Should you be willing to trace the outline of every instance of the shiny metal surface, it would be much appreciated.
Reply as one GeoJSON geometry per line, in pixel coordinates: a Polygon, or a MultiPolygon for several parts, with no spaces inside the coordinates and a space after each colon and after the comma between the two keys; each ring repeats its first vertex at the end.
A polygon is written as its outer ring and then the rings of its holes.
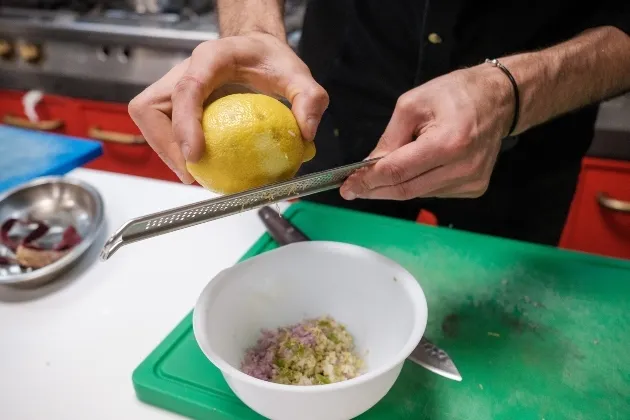
{"type": "Polygon", "coordinates": [[[176,24],[170,26],[131,24],[121,24],[109,22],[105,20],[83,20],[82,18],[58,19],[47,21],[39,21],[27,19],[7,19],[0,14],[0,26],[2,33],[16,37],[48,42],[49,40],[70,41],[85,43],[139,44],[158,47],[162,49],[192,49],[201,42],[210,39],[216,39],[218,35],[216,20],[211,14],[206,20],[194,25],[188,23],[188,28],[178,28],[176,24]]]}
{"type": "Polygon", "coordinates": [[[160,13],[164,12],[169,9],[180,9],[184,7],[187,2],[183,0],[126,0],[134,9],[136,11],[140,13],[160,13]]]}
{"type": "Polygon", "coordinates": [[[410,360],[441,376],[457,381],[461,381],[462,378],[454,363],[445,351],[436,346],[424,337],[408,358],[410,360]]]}
{"type": "MultiPolygon", "coordinates": [[[[189,56],[193,48],[181,50],[176,49],[170,50],[163,45],[159,48],[155,47],[127,43],[115,44],[113,33],[102,40],[103,44],[96,42],[84,42],[95,34],[75,34],[73,40],[63,40],[52,38],[40,45],[42,58],[36,63],[30,63],[15,57],[9,60],[0,60],[0,72],[15,72],[24,76],[32,75],[37,76],[61,76],[90,81],[101,81],[126,83],[144,86],[148,85],[159,79],[174,66],[189,56]]],[[[194,40],[195,46],[204,40],[194,40]]],[[[159,38],[152,38],[152,42],[159,42],[159,38]]],[[[39,85],[35,85],[30,88],[39,89],[39,85]]],[[[210,39],[211,35],[206,35],[205,39],[210,39]]]]}
{"type": "MultiPolygon", "coordinates": [[[[69,10],[41,10],[0,7],[0,38],[11,51],[38,49],[37,59],[31,62],[17,54],[0,57],[0,73],[12,76],[2,82],[1,88],[27,89],[44,89],[50,93],[50,83],[43,84],[39,79],[60,77],[92,82],[100,82],[130,85],[143,88],[159,79],[175,65],[190,56],[193,49],[202,42],[218,38],[218,24],[216,14],[212,11],[198,15],[194,13],[136,14],[113,10],[93,11],[89,13],[80,13],[69,10]],[[17,77],[25,79],[15,82],[17,77]]],[[[288,8],[285,22],[292,46],[296,49],[304,12],[302,1],[288,8]]],[[[64,92],[65,83],[52,86],[55,94],[74,96],[70,87],[64,92]]],[[[126,102],[130,99],[122,94],[107,100],[126,102]]]]}
{"type": "MultiPolygon", "coordinates": [[[[7,191],[0,196],[0,223],[9,218],[27,219],[31,218],[44,221],[51,227],[47,238],[62,234],[63,230],[72,223],[83,240],[60,259],[50,265],[34,270],[23,270],[18,265],[0,269],[0,285],[27,286],[38,286],[53,280],[73,266],[95,241],[104,224],[104,203],[98,191],[84,182],[64,177],[43,177],[19,186],[7,191]]],[[[0,244],[0,255],[8,255],[8,250],[0,244]]]]}
{"type": "Polygon", "coordinates": [[[338,187],[356,170],[375,163],[380,158],[376,158],[352,164],[295,178],[287,181],[281,182],[235,194],[228,195],[159,212],[130,220],[120,227],[107,241],[101,252],[101,260],[108,260],[118,249],[125,245],[224,217],[259,208],[263,206],[301,197],[332,189],[338,187]]]}

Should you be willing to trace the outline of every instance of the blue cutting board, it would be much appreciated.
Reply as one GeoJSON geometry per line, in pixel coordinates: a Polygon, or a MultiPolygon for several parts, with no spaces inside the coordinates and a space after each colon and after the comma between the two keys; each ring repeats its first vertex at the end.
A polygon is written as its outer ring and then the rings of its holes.
{"type": "Polygon", "coordinates": [[[102,155],[102,147],[100,142],[61,135],[0,125],[0,193],[8,189],[41,176],[62,175],[102,155]]]}

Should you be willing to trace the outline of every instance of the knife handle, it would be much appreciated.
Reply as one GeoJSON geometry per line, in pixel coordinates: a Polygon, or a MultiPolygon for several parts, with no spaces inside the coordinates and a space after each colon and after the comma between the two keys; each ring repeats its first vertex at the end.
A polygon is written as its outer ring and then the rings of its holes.
{"type": "Polygon", "coordinates": [[[281,216],[278,212],[267,206],[264,206],[258,212],[258,214],[272,238],[281,246],[297,242],[308,241],[309,239],[306,235],[281,216]]]}

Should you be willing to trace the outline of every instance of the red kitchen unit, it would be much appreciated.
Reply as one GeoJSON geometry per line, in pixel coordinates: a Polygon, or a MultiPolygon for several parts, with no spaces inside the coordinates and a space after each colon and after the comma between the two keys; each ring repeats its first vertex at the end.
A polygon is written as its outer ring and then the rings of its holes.
{"type": "Polygon", "coordinates": [[[17,91],[2,90],[0,93],[0,123],[18,127],[71,135],[80,135],[82,124],[81,117],[77,113],[78,106],[72,99],[53,95],[44,95],[36,107],[39,118],[38,122],[31,122],[24,113],[22,100],[25,92],[17,91]]]}
{"type": "Polygon", "coordinates": [[[103,145],[103,156],[85,165],[90,168],[151,178],[179,182],[177,177],[150,147],[129,115],[126,104],[110,103],[81,100],[80,105],[85,125],[84,137],[95,139],[101,141],[103,145]]]}
{"type": "Polygon", "coordinates": [[[33,123],[24,115],[22,100],[25,92],[0,90],[0,123],[19,127],[65,134],[74,136],[99,140],[103,146],[103,155],[85,166],[90,168],[164,180],[180,182],[178,178],[149,146],[128,114],[126,104],[92,101],[46,94],[35,108],[41,121],[33,123]]]}
{"type": "Polygon", "coordinates": [[[588,157],[583,160],[582,169],[576,191],[559,246],[562,248],[625,259],[630,259],[630,162],[626,162],[588,157]]]}

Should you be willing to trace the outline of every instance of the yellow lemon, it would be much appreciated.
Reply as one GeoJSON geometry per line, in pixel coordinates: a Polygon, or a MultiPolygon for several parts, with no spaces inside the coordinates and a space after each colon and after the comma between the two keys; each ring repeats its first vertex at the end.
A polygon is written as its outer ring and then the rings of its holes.
{"type": "Polygon", "coordinates": [[[239,93],[222,97],[205,107],[202,118],[202,125],[205,141],[205,152],[197,163],[187,163],[188,170],[198,183],[209,190],[223,194],[236,193],[275,182],[287,180],[295,176],[302,163],[312,159],[315,154],[314,144],[303,139],[298,125],[290,109],[277,99],[263,94],[239,93]]]}

